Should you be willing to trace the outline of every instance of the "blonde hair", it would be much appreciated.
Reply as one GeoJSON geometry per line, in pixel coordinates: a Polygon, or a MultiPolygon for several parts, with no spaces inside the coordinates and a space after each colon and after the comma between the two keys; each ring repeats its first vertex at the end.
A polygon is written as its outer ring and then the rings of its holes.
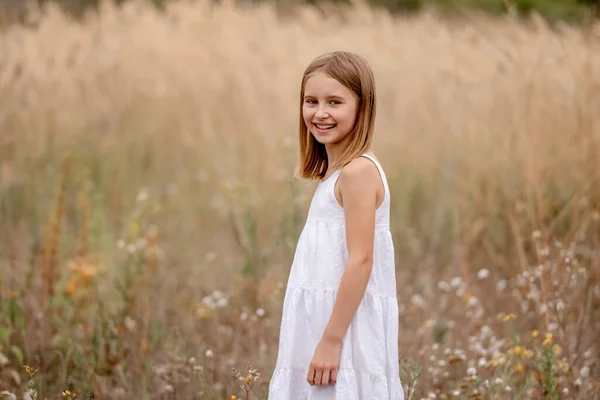
{"type": "Polygon", "coordinates": [[[348,52],[338,51],[321,55],[312,61],[306,69],[302,79],[300,95],[300,116],[299,139],[300,152],[296,175],[301,178],[312,179],[322,179],[330,167],[335,170],[344,166],[370,148],[373,135],[376,112],[375,80],[367,61],[362,56],[348,52]],[[342,155],[335,165],[329,166],[325,146],[317,141],[309,131],[304,121],[302,112],[304,97],[305,85],[309,77],[316,72],[322,72],[337,80],[357,95],[358,99],[357,115],[353,129],[345,139],[345,144],[342,155]]]}

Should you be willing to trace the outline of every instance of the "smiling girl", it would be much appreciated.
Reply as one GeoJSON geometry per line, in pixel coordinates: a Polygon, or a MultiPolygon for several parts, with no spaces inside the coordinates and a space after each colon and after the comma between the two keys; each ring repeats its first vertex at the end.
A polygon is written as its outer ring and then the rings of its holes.
{"type": "Polygon", "coordinates": [[[277,362],[269,387],[268,400],[404,400],[404,395],[399,376],[398,351],[398,310],[393,243],[389,227],[390,195],[385,173],[371,150],[376,110],[374,77],[366,61],[355,53],[335,52],[319,56],[306,69],[301,84],[298,176],[319,181],[309,209],[307,220],[298,242],[288,281],[284,300],[277,362]]]}

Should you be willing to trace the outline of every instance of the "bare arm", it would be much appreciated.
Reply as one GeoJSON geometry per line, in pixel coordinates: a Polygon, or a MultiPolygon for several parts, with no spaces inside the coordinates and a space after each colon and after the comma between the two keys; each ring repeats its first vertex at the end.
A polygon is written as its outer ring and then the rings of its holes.
{"type": "Polygon", "coordinates": [[[339,187],[343,202],[346,226],[346,238],[349,257],[340,285],[333,311],[323,337],[329,340],[341,342],[356,312],[365,292],[372,268],[376,210],[377,206],[377,193],[381,180],[376,167],[370,160],[363,158],[358,158],[348,165],[339,179],[339,187]]]}
{"type": "Polygon", "coordinates": [[[370,160],[363,158],[358,158],[346,166],[338,181],[344,209],[346,226],[346,239],[349,257],[340,285],[332,313],[321,340],[317,347],[309,368],[307,380],[311,385],[325,385],[336,384],[342,340],[356,312],[365,292],[373,266],[373,253],[376,209],[377,205],[377,192],[381,181],[376,167],[370,160]]]}

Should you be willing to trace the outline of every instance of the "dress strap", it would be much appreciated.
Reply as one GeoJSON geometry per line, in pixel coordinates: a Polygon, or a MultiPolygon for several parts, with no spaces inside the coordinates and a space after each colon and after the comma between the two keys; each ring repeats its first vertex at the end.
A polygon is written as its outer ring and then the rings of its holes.
{"type": "Polygon", "coordinates": [[[380,164],[374,157],[366,153],[364,153],[360,156],[370,159],[375,165],[378,170],[380,175],[386,191],[389,191],[389,189],[386,176],[381,165],[380,164]]]}

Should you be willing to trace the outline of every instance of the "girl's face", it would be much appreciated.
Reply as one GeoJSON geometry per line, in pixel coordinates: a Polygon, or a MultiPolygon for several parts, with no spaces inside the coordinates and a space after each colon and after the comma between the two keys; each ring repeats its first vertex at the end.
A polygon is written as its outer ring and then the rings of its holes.
{"type": "Polygon", "coordinates": [[[335,79],[321,72],[317,72],[308,78],[305,84],[302,112],[304,121],[308,129],[318,142],[325,145],[332,145],[340,142],[354,129],[358,106],[358,98],[355,93],[335,79]]]}

